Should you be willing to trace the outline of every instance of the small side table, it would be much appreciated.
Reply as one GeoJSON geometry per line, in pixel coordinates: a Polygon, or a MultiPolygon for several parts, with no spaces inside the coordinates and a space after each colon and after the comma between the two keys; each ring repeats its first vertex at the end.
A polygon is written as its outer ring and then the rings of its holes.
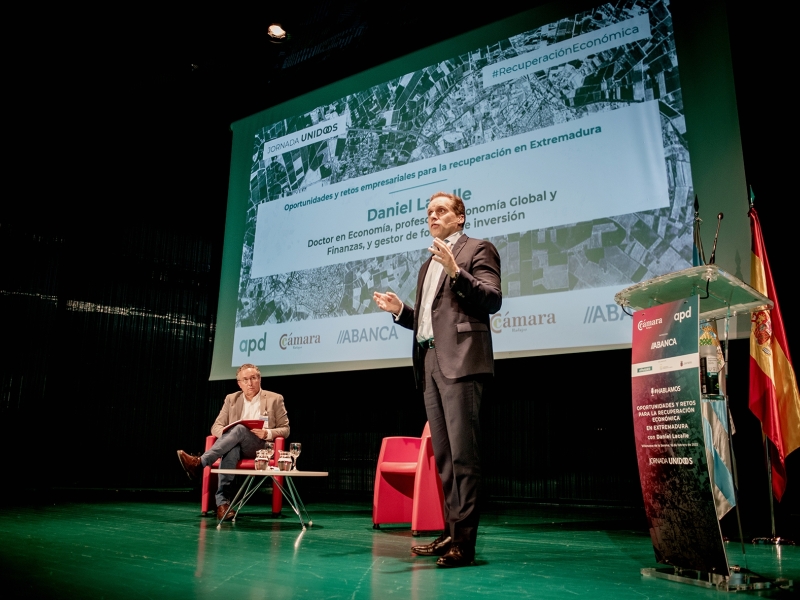
{"type": "MultiPolygon", "coordinates": [[[[218,523],[217,528],[220,528],[222,523],[229,512],[233,509],[238,513],[269,476],[273,479],[273,485],[278,487],[298,517],[303,530],[313,525],[293,481],[297,477],[327,477],[329,472],[309,471],[287,471],[244,469],[211,469],[212,473],[236,475],[242,475],[246,478],[236,495],[229,508],[218,523]],[[284,485],[279,484],[276,477],[286,477],[284,485]]],[[[233,521],[237,520],[234,515],[233,521]]]]}

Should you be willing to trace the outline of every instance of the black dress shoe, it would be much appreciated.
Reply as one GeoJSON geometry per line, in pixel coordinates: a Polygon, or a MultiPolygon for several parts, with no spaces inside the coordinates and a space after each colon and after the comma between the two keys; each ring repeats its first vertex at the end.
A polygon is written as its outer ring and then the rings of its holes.
{"type": "Polygon", "coordinates": [[[202,477],[203,469],[200,458],[190,455],[182,450],[178,450],[177,453],[179,460],[182,466],[190,480],[200,479],[202,477]]]}
{"type": "Polygon", "coordinates": [[[459,567],[472,565],[474,562],[474,550],[454,543],[450,547],[449,551],[437,560],[437,566],[446,567],[459,567]]]}
{"type": "Polygon", "coordinates": [[[411,551],[415,554],[422,556],[442,556],[446,554],[450,548],[451,544],[451,537],[442,534],[430,543],[425,545],[412,546],[411,551]]]}

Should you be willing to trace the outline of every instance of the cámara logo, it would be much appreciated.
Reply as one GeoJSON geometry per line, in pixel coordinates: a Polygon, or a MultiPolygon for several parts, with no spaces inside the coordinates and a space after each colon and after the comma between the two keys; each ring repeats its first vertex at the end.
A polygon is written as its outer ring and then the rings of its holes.
{"type": "Polygon", "coordinates": [[[662,324],[663,322],[662,318],[657,318],[652,320],[642,320],[637,323],[637,328],[640,332],[644,329],[648,329],[656,325],[662,324]]]}
{"type": "Polygon", "coordinates": [[[320,335],[293,336],[293,333],[284,334],[280,337],[279,342],[280,347],[283,351],[289,348],[299,348],[306,345],[319,344],[320,342],[320,335]]]}
{"type": "Polygon", "coordinates": [[[505,314],[496,313],[491,319],[491,331],[498,334],[509,328],[513,333],[520,333],[526,331],[529,326],[551,325],[556,323],[556,317],[554,313],[547,313],[524,315],[511,315],[508,310],[505,314]]]}

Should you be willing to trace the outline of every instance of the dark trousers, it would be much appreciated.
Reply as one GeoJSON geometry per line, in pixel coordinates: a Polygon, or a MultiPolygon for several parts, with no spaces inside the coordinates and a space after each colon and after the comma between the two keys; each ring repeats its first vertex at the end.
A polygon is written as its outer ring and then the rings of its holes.
{"type": "MultiPolygon", "coordinates": [[[[256,457],[257,450],[262,449],[266,446],[266,442],[255,435],[245,426],[240,424],[225,432],[201,458],[203,466],[211,465],[221,457],[220,468],[227,469],[235,469],[239,461],[245,459],[252,459],[256,457]]],[[[215,497],[218,506],[230,503],[233,493],[232,486],[235,476],[226,474],[218,474],[218,487],[215,497]]]]}
{"type": "Polygon", "coordinates": [[[444,377],[440,371],[435,349],[422,350],[424,369],[422,383],[424,400],[431,433],[431,439],[437,467],[443,484],[445,533],[451,536],[453,542],[474,549],[479,521],[478,499],[481,465],[479,449],[480,432],[479,419],[480,404],[487,375],[463,380],[451,380],[444,377]]]}

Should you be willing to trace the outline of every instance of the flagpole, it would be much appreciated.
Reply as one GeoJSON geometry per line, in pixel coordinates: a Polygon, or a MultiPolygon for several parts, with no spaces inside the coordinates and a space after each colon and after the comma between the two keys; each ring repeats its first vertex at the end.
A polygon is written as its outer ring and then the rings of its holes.
{"type": "Polygon", "coordinates": [[[794,541],[781,537],[776,534],[776,529],[774,509],[774,502],[772,486],[772,468],[770,446],[770,439],[764,434],[762,428],[762,436],[764,440],[764,446],[766,462],[768,484],[768,488],[770,503],[771,531],[771,537],[757,537],[753,539],[753,544],[788,545],[795,545],[794,541]]]}
{"type": "Polygon", "coordinates": [[[774,509],[774,499],[772,489],[772,475],[771,454],[769,446],[770,442],[768,437],[764,436],[765,445],[764,445],[768,478],[768,485],[770,504],[771,530],[772,540],[776,539],[776,531],[774,509]]]}
{"type": "Polygon", "coordinates": [[[771,537],[758,537],[753,539],[753,544],[787,545],[795,546],[795,542],[789,539],[776,535],[776,529],[774,507],[774,502],[772,486],[772,468],[770,446],[770,439],[764,434],[762,429],[762,435],[764,438],[764,445],[768,478],[770,505],[771,529],[771,537]]]}
{"type": "MultiPolygon", "coordinates": [[[[770,503],[771,537],[758,537],[753,539],[753,544],[790,545],[795,545],[794,541],[781,537],[776,534],[776,530],[774,508],[774,500],[772,467],[769,437],[764,433],[762,424],[762,436],[764,440],[764,449],[766,462],[768,485],[768,490],[770,503]]],[[[754,209],[754,204],[755,196],[751,185],[749,188],[749,205],[750,209],[754,209]]]]}

